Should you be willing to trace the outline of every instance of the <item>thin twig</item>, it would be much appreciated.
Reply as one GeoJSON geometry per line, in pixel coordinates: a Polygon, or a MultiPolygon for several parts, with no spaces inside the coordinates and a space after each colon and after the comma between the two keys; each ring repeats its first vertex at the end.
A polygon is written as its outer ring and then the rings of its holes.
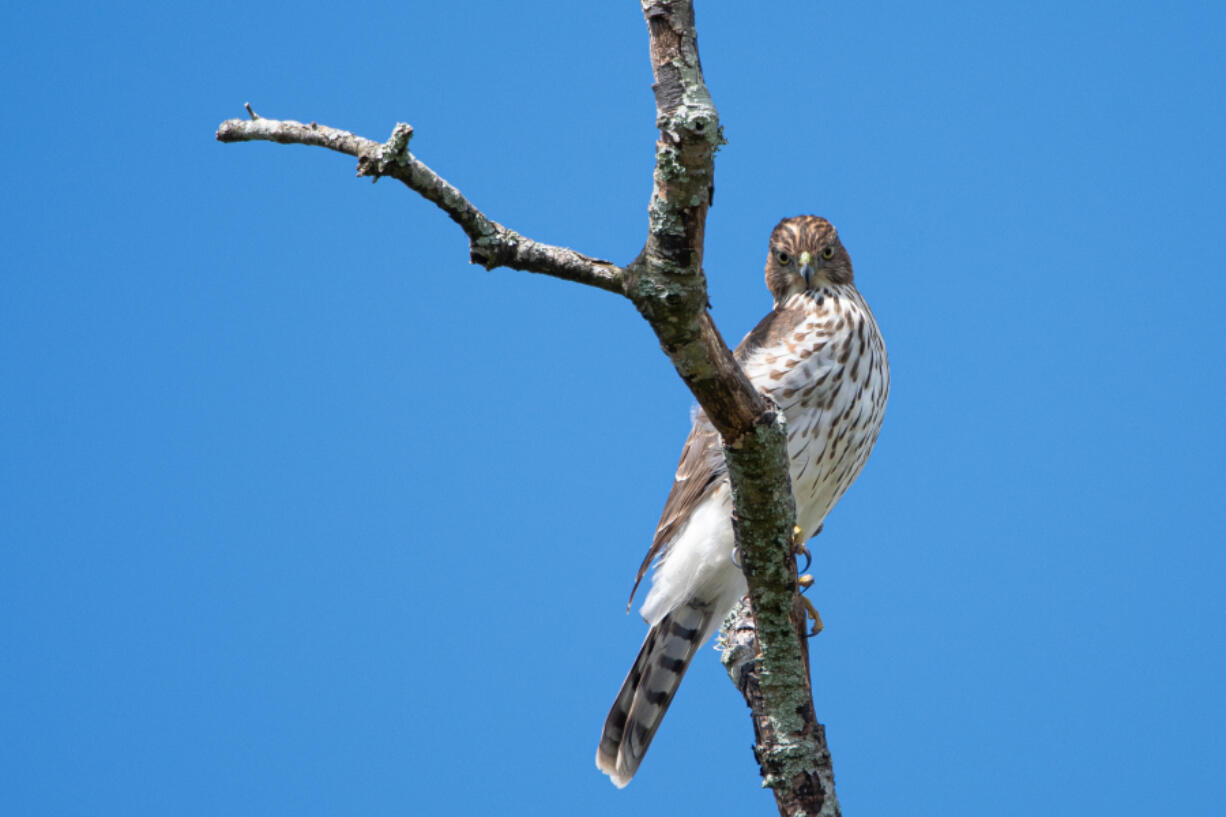
{"type": "Polygon", "coordinates": [[[230,119],[220,125],[215,138],[223,142],[270,141],[285,144],[298,144],[322,147],[359,158],[357,176],[395,178],[438,206],[464,230],[470,241],[470,260],[489,269],[501,266],[548,275],[618,293],[623,293],[623,270],[610,262],[584,255],[567,248],[540,243],[524,237],[487,217],[450,184],[408,151],[412,128],[405,124],[397,125],[388,141],[381,143],[341,130],[317,124],[259,117],[247,106],[251,119],[230,119]]]}

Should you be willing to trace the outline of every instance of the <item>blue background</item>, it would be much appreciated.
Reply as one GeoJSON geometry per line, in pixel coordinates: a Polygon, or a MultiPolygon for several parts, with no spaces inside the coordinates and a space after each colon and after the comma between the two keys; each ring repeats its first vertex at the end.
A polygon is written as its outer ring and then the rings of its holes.
{"type": "MultiPolygon", "coordinates": [[[[751,756],[747,713],[709,648],[700,653],[636,781],[619,793],[591,765],[600,724],[645,630],[622,606],[671,480],[693,402],[627,300],[544,277],[468,266],[465,237],[444,215],[394,182],[354,181],[354,160],[315,148],[216,144],[213,130],[249,102],[266,117],[314,120],[384,140],[399,119],[415,125],[414,151],[495,218],[526,235],[626,263],[643,243],[655,134],[644,24],[635,3],[524,3],[234,3],[117,8],[52,2],[8,7],[0,33],[5,105],[0,270],[0,813],[15,815],[773,814],[751,756]]],[[[870,464],[814,544],[815,599],[828,627],[812,644],[817,710],[827,729],[847,814],[1221,815],[1226,746],[1223,259],[1226,255],[1226,7],[1219,2],[952,4],[801,2],[753,9],[703,2],[697,12],[704,69],[726,129],[705,255],[715,319],[733,344],[770,306],[761,277],[768,231],[780,217],[814,211],[836,222],[889,343],[894,385],[884,431],[870,464]]]]}

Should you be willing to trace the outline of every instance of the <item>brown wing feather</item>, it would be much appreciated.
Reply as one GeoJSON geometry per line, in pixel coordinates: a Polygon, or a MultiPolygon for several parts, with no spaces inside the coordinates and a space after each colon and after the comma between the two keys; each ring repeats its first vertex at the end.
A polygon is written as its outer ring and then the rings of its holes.
{"type": "MultiPolygon", "coordinates": [[[[652,544],[637,572],[627,606],[629,611],[638,587],[654,560],[666,552],[666,548],[687,520],[692,512],[718,484],[727,472],[723,457],[721,441],[718,434],[704,413],[700,409],[682,451],[674,482],[662,512],[652,544]]],[[[761,346],[777,342],[779,335],[791,332],[803,315],[800,309],[771,310],[738,345],[734,354],[738,362],[743,364],[750,353],[761,346]]]]}
{"type": "Polygon", "coordinates": [[[683,448],[673,485],[661,515],[652,544],[637,573],[627,605],[629,610],[638,587],[651,564],[673,538],[693,510],[715,486],[726,471],[718,434],[705,415],[700,411],[683,448]]]}

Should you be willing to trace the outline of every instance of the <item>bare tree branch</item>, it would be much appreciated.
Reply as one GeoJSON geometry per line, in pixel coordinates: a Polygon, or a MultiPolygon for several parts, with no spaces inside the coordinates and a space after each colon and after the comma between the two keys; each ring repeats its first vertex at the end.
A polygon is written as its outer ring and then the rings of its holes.
{"type": "Polygon", "coordinates": [[[408,143],[414,130],[407,124],[398,124],[387,142],[381,143],[341,130],[312,123],[268,119],[257,116],[247,105],[252,119],[229,119],[219,126],[216,137],[221,142],[268,141],[286,144],[299,144],[323,147],[359,158],[357,176],[394,177],[439,207],[463,229],[470,241],[470,260],[490,269],[500,266],[548,275],[619,293],[623,291],[623,270],[610,262],[586,256],[569,249],[541,243],[526,238],[487,217],[473,205],[453,186],[408,152],[408,143]]]}
{"type": "MultiPolygon", "coordinates": [[[[809,671],[807,641],[802,641],[805,684],[791,683],[782,692],[790,699],[779,709],[772,708],[764,695],[762,664],[759,657],[759,643],[750,606],[743,600],[727,617],[720,637],[721,659],[733,683],[742,694],[750,708],[754,727],[755,746],[754,751],[762,770],[765,785],[773,787],[781,816],[804,814],[816,817],[839,817],[841,810],[835,793],[832,760],[827,745],[824,726],[816,720],[808,679],[809,671]],[[782,732],[776,712],[796,712],[800,719],[803,741],[797,749],[794,732],[782,732]]],[[[806,625],[806,612],[796,595],[794,599],[792,622],[795,627],[802,628],[806,625]]]]}
{"type": "Polygon", "coordinates": [[[489,269],[501,266],[549,275],[626,295],[654,329],[663,349],[723,439],[734,501],[734,529],[749,589],[749,606],[731,616],[724,664],[752,710],[763,784],[773,789],[781,815],[839,815],[824,730],[814,717],[803,616],[795,618],[796,572],[791,543],[795,517],[782,415],[747,379],[711,319],[702,262],[706,214],[713,197],[714,154],[723,140],[718,115],[704,82],[698,54],[692,4],[686,0],[640,0],[649,31],[659,130],[647,240],[638,257],[625,268],[566,249],[531,241],[487,217],[453,187],[407,150],[414,129],[399,123],[386,143],[379,143],[345,131],[314,124],[263,119],[247,107],[250,118],[224,121],[216,133],[220,142],[263,141],[319,146],[358,157],[358,176],[394,177],[439,207],[462,228],[470,240],[470,260],[489,269]]]}
{"type": "Polygon", "coordinates": [[[659,129],[653,191],[649,208],[649,235],[641,256],[627,271],[627,294],[656,331],[661,345],[725,441],[735,443],[773,410],[742,372],[709,316],[705,276],[702,266],[706,214],[714,192],[714,154],[723,141],[717,113],[702,78],[691,4],[644,0],[643,9],[650,33],[650,50],[659,129]]]}

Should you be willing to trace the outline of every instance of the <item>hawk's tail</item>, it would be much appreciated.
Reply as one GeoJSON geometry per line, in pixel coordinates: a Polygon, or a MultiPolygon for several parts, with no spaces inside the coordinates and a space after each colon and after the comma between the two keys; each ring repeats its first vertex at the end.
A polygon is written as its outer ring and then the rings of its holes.
{"type": "Polygon", "coordinates": [[[635,774],[697,649],[710,633],[713,612],[712,605],[689,602],[668,614],[650,629],[637,657],[620,690],[606,719],[596,755],[596,766],[619,788],[626,786],[635,774]]]}

